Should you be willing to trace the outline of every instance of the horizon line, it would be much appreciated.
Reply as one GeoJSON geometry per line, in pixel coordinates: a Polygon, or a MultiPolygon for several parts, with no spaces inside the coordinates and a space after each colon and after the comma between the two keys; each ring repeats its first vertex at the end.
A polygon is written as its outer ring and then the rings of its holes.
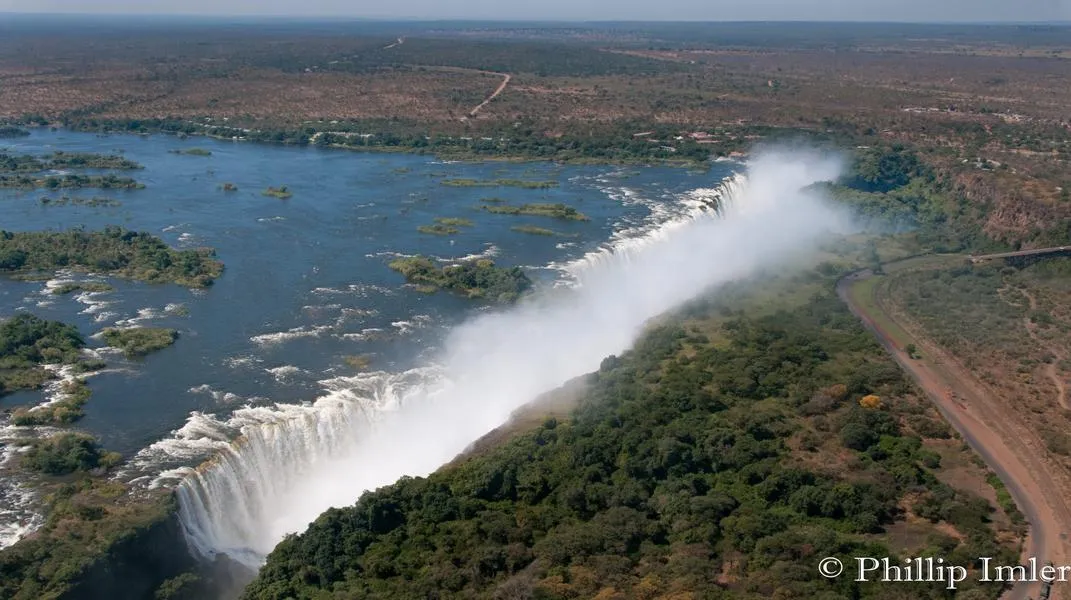
{"type": "Polygon", "coordinates": [[[670,24],[770,24],[787,23],[851,25],[855,24],[918,25],[1032,26],[1071,26],[1071,20],[1044,20],[1004,21],[982,20],[886,20],[774,19],[664,19],[658,18],[636,19],[594,19],[540,18],[436,17],[392,16],[366,16],[337,13],[307,15],[288,13],[255,14],[247,13],[214,14],[208,13],[177,13],[113,12],[107,11],[90,13],[58,11],[52,12],[28,12],[0,10],[0,17],[89,18],[119,17],[124,18],[170,19],[175,18],[214,20],[268,20],[293,19],[309,22],[333,20],[364,21],[407,23],[468,22],[506,24],[603,24],[618,23],[641,24],[647,23],[670,24]]]}

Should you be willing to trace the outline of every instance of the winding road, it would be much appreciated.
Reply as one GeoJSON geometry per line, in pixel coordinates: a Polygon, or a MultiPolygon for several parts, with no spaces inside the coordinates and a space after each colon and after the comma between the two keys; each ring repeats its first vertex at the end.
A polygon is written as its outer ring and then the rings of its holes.
{"type": "MultiPolygon", "coordinates": [[[[1071,505],[1064,476],[1048,462],[1044,444],[1001,398],[996,397],[952,356],[928,340],[923,332],[913,331],[913,325],[899,318],[883,300],[872,280],[874,273],[868,269],[849,274],[837,283],[838,295],[875,335],[885,348],[930,398],[945,418],[1000,479],[1031,526],[1020,558],[1037,557],[1040,564],[1071,565],[1071,547],[1068,543],[1068,535],[1071,530],[1071,505]],[[904,349],[908,340],[921,348],[926,358],[912,358],[904,349]]],[[[1009,253],[964,257],[971,262],[1028,256],[1067,253],[1067,246],[1009,253]]],[[[1011,600],[1024,600],[1041,597],[1044,585],[1037,583],[1021,583],[1011,587],[1004,597],[1011,600]]],[[[1068,583],[1057,583],[1051,590],[1053,598],[1071,598],[1068,583]]]]}

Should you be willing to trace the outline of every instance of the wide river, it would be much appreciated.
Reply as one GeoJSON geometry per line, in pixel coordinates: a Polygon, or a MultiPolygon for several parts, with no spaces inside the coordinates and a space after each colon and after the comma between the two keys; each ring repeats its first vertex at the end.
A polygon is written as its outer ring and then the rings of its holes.
{"type": "MultiPolygon", "coordinates": [[[[7,152],[43,155],[57,151],[121,154],[146,168],[122,173],[146,184],[142,190],[0,191],[0,228],[15,231],[115,225],[156,234],[175,247],[213,246],[227,269],[210,289],[200,290],[62,273],[49,283],[0,279],[0,318],[22,311],[75,324],[96,349],[103,345],[95,336],[103,327],[138,325],[173,327],[181,333],[176,345],[135,362],[104,350],[109,369],[88,379],[93,394],[75,428],[95,434],[107,448],[121,452],[130,460],[122,476],[147,483],[180,482],[184,468],[199,463],[240,432],[226,427],[233,414],[255,415],[250,408],[279,412],[278,405],[308,405],[359,379],[361,368],[346,357],[363,356],[371,362],[363,370],[400,375],[427,364],[438,351],[447,332],[475,314],[496,308],[447,293],[422,294],[386,266],[394,257],[425,253],[446,262],[464,257],[485,256],[504,266],[523,266],[542,289],[571,282],[573,267],[611,246],[631,244],[696,211],[697,200],[712,192],[738,165],[717,162],[704,172],[664,167],[569,166],[550,163],[444,162],[430,156],[356,153],[326,149],[271,146],[197,138],[113,136],[37,130],[28,138],[0,141],[7,152]],[[564,221],[543,217],[492,214],[481,209],[489,196],[511,203],[565,203],[590,217],[590,221],[564,221]],[[108,280],[115,292],[53,296],[49,287],[66,280],[108,280]],[[445,179],[555,181],[549,189],[447,186],[445,179]],[[435,236],[416,231],[441,216],[472,220],[455,235],[435,236]],[[108,207],[40,202],[61,196],[110,198],[122,204],[108,207]],[[287,185],[294,195],[286,201],[262,195],[265,187],[287,185]],[[535,235],[512,230],[522,224],[553,229],[558,236],[535,235]],[[211,157],[174,153],[196,147],[211,151],[211,157]],[[224,181],[238,185],[238,192],[222,192],[224,181]]],[[[34,524],[32,494],[8,477],[0,496],[0,546],[34,524]]],[[[16,393],[0,399],[2,410],[45,401],[49,392],[16,393]]],[[[31,433],[8,425],[3,415],[0,442],[31,433]]]]}

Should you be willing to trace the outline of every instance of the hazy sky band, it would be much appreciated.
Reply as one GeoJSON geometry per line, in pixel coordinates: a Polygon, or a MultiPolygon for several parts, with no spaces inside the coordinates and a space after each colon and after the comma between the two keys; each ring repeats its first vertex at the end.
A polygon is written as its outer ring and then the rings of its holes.
{"type": "Polygon", "coordinates": [[[110,13],[133,14],[340,16],[382,18],[529,20],[551,19],[570,20],[692,20],[715,21],[753,20],[996,22],[1035,22],[1071,20],[1071,0],[658,0],[542,0],[538,2],[513,2],[506,0],[392,0],[388,2],[363,0],[0,0],[0,11],[36,13],[110,13]]]}

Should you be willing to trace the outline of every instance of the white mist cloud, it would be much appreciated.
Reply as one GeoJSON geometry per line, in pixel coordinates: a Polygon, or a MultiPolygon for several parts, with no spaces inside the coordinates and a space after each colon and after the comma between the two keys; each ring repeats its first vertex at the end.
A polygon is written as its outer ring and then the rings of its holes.
{"type": "Polygon", "coordinates": [[[363,491],[391,483],[403,475],[426,475],[454,457],[480,436],[503,423],[519,406],[573,378],[596,369],[603,358],[629,348],[649,320],[711,288],[805,252],[828,231],[845,229],[848,219],[803,187],[838,177],[842,161],[815,151],[765,151],[748,165],[747,183],[734,192],[726,220],[708,216],[674,226],[627,251],[598,256],[571,266],[581,285],[574,289],[558,289],[502,312],[479,316],[454,331],[445,346],[439,383],[402,383],[421,374],[362,379],[363,389],[342,389],[315,407],[288,408],[289,418],[270,418],[271,409],[248,409],[250,425],[243,429],[246,438],[239,450],[226,453],[216,464],[188,478],[180,492],[184,522],[192,540],[202,550],[227,552],[253,566],[287,533],[301,531],[327,507],[352,505],[363,491]]]}

